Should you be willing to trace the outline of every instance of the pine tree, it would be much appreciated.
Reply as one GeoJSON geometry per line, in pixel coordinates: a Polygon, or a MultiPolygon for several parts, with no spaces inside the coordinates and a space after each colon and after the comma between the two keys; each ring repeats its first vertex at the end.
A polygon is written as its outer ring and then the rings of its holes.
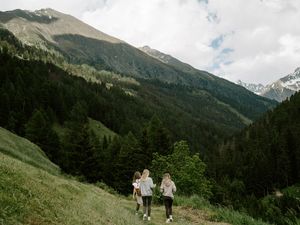
{"type": "Polygon", "coordinates": [[[133,132],[129,132],[122,140],[122,143],[119,156],[118,158],[117,165],[116,163],[118,173],[115,175],[118,181],[118,190],[119,190],[123,193],[129,193],[130,190],[131,192],[131,181],[133,173],[138,170],[140,171],[144,169],[145,164],[144,160],[145,158],[141,148],[138,141],[132,133],[133,132]]]}
{"type": "Polygon", "coordinates": [[[155,151],[156,152],[162,155],[167,155],[171,153],[171,137],[170,133],[163,125],[160,119],[155,115],[154,115],[151,120],[149,125],[148,126],[147,130],[148,146],[148,154],[152,155],[155,151]]]}
{"type": "Polygon", "coordinates": [[[25,126],[25,137],[27,138],[42,148],[45,152],[49,158],[55,162],[59,162],[60,146],[59,139],[57,135],[53,129],[52,130],[51,124],[48,119],[47,116],[43,110],[36,110],[25,126]]]}

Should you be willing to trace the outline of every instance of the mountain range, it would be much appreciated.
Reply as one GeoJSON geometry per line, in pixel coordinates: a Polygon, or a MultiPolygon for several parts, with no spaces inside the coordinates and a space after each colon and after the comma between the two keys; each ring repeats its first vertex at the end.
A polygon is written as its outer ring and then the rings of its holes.
{"type": "Polygon", "coordinates": [[[237,84],[242,86],[256,94],[263,96],[267,98],[277,100],[275,101],[281,102],[287,99],[288,98],[296,92],[300,90],[300,67],[294,70],[294,72],[289,74],[270,84],[265,86],[261,84],[251,84],[245,83],[239,80],[237,84]]]}
{"type": "Polygon", "coordinates": [[[239,85],[246,88],[248,90],[258,95],[262,95],[261,94],[266,88],[267,87],[262,84],[248,83],[247,83],[240,80],[238,80],[237,83],[239,85]]]}
{"type": "MultiPolygon", "coordinates": [[[[138,48],[95,29],[72,16],[48,8],[36,11],[14,10],[0,13],[0,127],[0,151],[42,169],[47,167],[56,174],[58,167],[50,162],[46,156],[66,173],[86,182],[94,183],[113,193],[132,194],[131,178],[134,171],[150,168],[154,182],[161,180],[162,171],[170,171],[178,189],[176,198],[193,208],[195,204],[201,208],[208,199],[218,205],[225,205],[248,213],[261,220],[248,222],[243,218],[226,221],[233,224],[264,224],[261,219],[276,224],[298,224],[300,215],[299,202],[300,117],[299,112],[300,92],[281,103],[258,95],[238,85],[191,66],[171,56],[146,46],[138,48]],[[282,196],[273,196],[272,192],[284,189],[282,196]],[[180,194],[191,197],[188,203],[180,194]]],[[[5,189],[1,196],[5,203],[0,205],[4,210],[4,224],[8,217],[9,224],[22,223],[21,218],[26,219],[25,223],[49,221],[63,224],[74,219],[74,210],[81,211],[85,206],[74,208],[74,197],[81,195],[86,200],[86,193],[79,193],[73,180],[53,182],[55,178],[41,180],[41,170],[26,173],[28,166],[24,165],[15,166],[16,162],[8,157],[4,157],[0,167],[4,172],[0,184],[5,189]],[[41,190],[48,193],[46,200],[39,189],[32,193],[34,180],[41,184],[41,190]],[[55,190],[66,192],[65,199],[58,191],[56,195],[46,183],[51,181],[55,190]],[[68,200],[67,215],[56,212],[67,208],[59,200],[68,200]],[[29,217],[27,212],[42,212],[36,217],[29,217]],[[34,195],[43,196],[42,207],[40,199],[33,199],[34,195]],[[11,215],[17,217],[13,221],[11,215]]],[[[293,74],[279,80],[282,87],[296,90],[299,85],[299,68],[293,74]]],[[[91,221],[104,224],[108,221],[97,204],[92,207],[97,217],[91,217],[91,221]]],[[[113,216],[109,213],[109,222],[116,224],[123,222],[124,216],[113,216]]],[[[126,204],[126,213],[134,214],[132,206],[126,204]]],[[[227,218],[232,216],[221,208],[220,214],[227,218]]],[[[258,93],[262,88],[244,84],[258,93]]],[[[211,218],[214,223],[221,218],[215,214],[211,218]]],[[[93,194],[103,195],[93,189],[93,194]]]]}
{"type": "MultiPolygon", "coordinates": [[[[76,73],[88,80],[110,83],[114,80],[120,81],[126,79],[121,86],[124,91],[137,99],[141,99],[156,107],[160,106],[165,111],[170,111],[168,116],[162,112],[160,116],[168,128],[178,126],[175,130],[176,135],[196,143],[196,133],[206,138],[200,141],[200,146],[207,146],[214,139],[229,135],[239,130],[257,118],[264,112],[275,106],[276,102],[256,95],[240,86],[218,77],[205,71],[198,70],[189,65],[178,60],[173,57],[147,47],[139,49],[132,46],[123,41],[97,30],[72,16],[50,9],[43,9],[35,11],[17,10],[0,12],[0,27],[9,32],[24,44],[49,53],[45,60],[49,60],[70,73],[76,73]],[[180,128],[181,121],[190,121],[188,125],[185,123],[186,130],[180,128]],[[179,120],[175,124],[172,118],[172,113],[179,120]],[[189,124],[193,124],[189,129],[189,124]]],[[[21,58],[28,54],[28,49],[22,53],[17,53],[21,58]]],[[[113,131],[120,133],[119,129],[113,131]]],[[[5,34],[7,38],[11,34],[5,34]]],[[[112,85],[120,85],[115,83],[112,85]]]]}

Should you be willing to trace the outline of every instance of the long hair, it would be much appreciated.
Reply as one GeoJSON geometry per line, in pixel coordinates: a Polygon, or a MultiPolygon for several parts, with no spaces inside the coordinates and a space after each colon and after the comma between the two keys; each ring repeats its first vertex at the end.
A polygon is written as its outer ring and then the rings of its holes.
{"type": "Polygon", "coordinates": [[[163,177],[162,181],[163,185],[170,184],[171,181],[171,177],[169,173],[165,173],[163,176],[163,177]]]}
{"type": "Polygon", "coordinates": [[[144,169],[141,177],[141,181],[145,181],[149,176],[150,172],[148,169],[144,169]]]}
{"type": "Polygon", "coordinates": [[[139,171],[136,171],[133,176],[133,182],[137,181],[136,180],[141,178],[141,175],[139,171]]]}

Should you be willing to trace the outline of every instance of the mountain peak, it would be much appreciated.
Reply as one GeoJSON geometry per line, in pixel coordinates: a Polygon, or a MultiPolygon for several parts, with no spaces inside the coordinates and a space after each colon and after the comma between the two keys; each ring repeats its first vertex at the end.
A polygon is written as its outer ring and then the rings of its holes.
{"type": "Polygon", "coordinates": [[[259,83],[259,84],[250,83],[246,83],[240,80],[239,79],[236,83],[241,86],[247,89],[252,92],[253,92],[258,95],[259,95],[265,90],[265,86],[259,83]]]}
{"type": "Polygon", "coordinates": [[[44,40],[40,40],[42,35],[46,40],[50,42],[55,43],[55,36],[69,34],[74,35],[78,35],[112,43],[125,43],[118,39],[104,33],[98,30],[70,15],[62,13],[51,8],[45,8],[37,10],[33,11],[23,10],[18,9],[12,11],[0,12],[0,25],[12,32],[25,43],[34,44],[38,43],[43,44],[44,40]]]}
{"type": "Polygon", "coordinates": [[[280,102],[291,96],[291,95],[300,90],[300,67],[297,67],[294,72],[283,77],[271,84],[267,86],[266,90],[262,93],[262,96],[274,99],[280,102]]]}
{"type": "Polygon", "coordinates": [[[151,46],[145,45],[147,46],[139,47],[139,49],[148,55],[159,60],[160,61],[164,63],[175,67],[186,72],[190,72],[195,73],[198,71],[190,65],[179,60],[168,54],[166,54],[150,47],[151,46]]]}

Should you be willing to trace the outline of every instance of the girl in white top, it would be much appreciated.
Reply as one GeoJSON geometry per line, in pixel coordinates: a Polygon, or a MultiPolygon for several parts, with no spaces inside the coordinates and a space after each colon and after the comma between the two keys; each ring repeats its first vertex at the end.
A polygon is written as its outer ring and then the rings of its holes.
{"type": "Polygon", "coordinates": [[[140,187],[140,181],[141,175],[139,171],[137,171],[134,173],[133,180],[133,184],[132,182],[133,188],[133,199],[136,199],[137,204],[136,207],[136,215],[138,215],[138,212],[141,205],[143,204],[142,199],[140,187]]]}

